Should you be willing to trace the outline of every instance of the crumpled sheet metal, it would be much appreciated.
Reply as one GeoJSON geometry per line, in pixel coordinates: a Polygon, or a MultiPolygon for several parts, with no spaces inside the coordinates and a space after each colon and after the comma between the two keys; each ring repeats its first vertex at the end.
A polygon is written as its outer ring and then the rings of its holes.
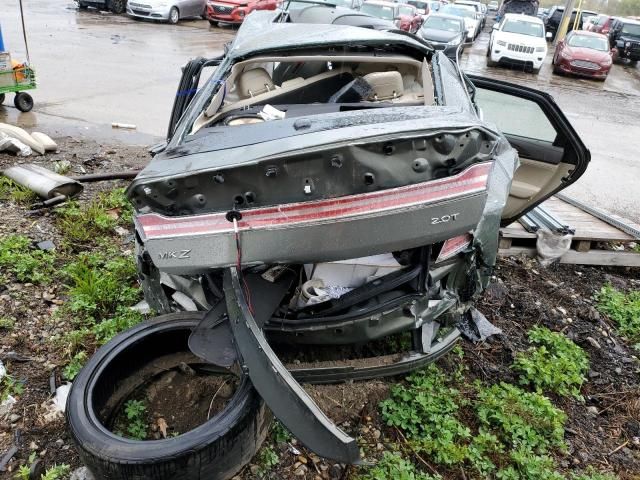
{"type": "Polygon", "coordinates": [[[481,219],[474,232],[474,246],[478,252],[481,269],[480,276],[480,281],[482,288],[486,288],[496,262],[498,248],[499,232],[502,214],[508,199],[513,177],[520,164],[517,153],[510,145],[506,139],[503,137],[495,146],[494,156],[495,160],[490,173],[487,188],[487,199],[481,219]]]}

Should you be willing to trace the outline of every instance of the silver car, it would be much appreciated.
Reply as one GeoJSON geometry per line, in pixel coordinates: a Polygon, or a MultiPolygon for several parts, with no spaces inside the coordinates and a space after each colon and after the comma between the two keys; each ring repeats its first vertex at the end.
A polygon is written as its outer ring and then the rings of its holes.
{"type": "Polygon", "coordinates": [[[206,14],[206,0],[136,0],[128,2],[126,11],[129,16],[136,18],[145,18],[165,21],[171,24],[176,24],[180,19],[184,18],[202,16],[206,14]]]}

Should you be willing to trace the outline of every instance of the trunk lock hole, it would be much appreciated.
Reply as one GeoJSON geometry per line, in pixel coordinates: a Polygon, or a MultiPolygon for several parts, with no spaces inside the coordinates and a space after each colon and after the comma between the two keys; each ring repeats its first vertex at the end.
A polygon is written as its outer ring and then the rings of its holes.
{"type": "Polygon", "coordinates": [[[383,153],[388,156],[392,155],[393,154],[395,150],[395,146],[389,143],[385,143],[383,147],[383,153]]]}
{"type": "Polygon", "coordinates": [[[225,180],[223,175],[221,174],[215,174],[213,178],[214,182],[220,184],[224,183],[225,180]]]}
{"type": "Polygon", "coordinates": [[[255,202],[256,198],[256,196],[254,192],[248,191],[250,192],[246,192],[244,196],[247,204],[252,204],[255,202]]]}
{"type": "Polygon", "coordinates": [[[371,186],[372,185],[375,183],[375,176],[373,173],[369,172],[366,172],[364,176],[364,181],[365,185],[371,186]]]}
{"type": "Polygon", "coordinates": [[[268,178],[272,178],[277,176],[279,172],[277,166],[268,166],[266,169],[265,174],[268,178]]]}
{"type": "Polygon", "coordinates": [[[233,198],[233,202],[235,206],[243,205],[245,201],[244,197],[241,195],[237,195],[233,198]]]}
{"type": "Polygon", "coordinates": [[[343,164],[343,160],[342,159],[339,155],[336,155],[331,158],[331,166],[335,168],[341,168],[343,164]]]}

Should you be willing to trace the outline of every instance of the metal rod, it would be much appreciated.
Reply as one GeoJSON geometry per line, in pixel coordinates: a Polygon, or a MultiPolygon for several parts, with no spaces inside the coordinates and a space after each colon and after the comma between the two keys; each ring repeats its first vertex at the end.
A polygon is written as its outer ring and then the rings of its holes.
{"type": "Polygon", "coordinates": [[[640,229],[626,223],[621,218],[612,216],[603,210],[589,206],[579,201],[566,196],[566,195],[558,193],[555,196],[563,201],[572,205],[615,227],[632,236],[637,240],[640,240],[640,229]]]}
{"type": "Polygon", "coordinates": [[[104,173],[90,174],[78,176],[70,177],[74,180],[82,183],[86,183],[102,181],[110,180],[125,179],[133,179],[139,174],[140,170],[131,170],[133,171],[116,172],[104,173]]]}

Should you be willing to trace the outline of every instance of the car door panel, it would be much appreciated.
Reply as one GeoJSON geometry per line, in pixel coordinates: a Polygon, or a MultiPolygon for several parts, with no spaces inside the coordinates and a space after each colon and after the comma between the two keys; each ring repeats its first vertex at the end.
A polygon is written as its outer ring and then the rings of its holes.
{"type": "Polygon", "coordinates": [[[502,81],[468,75],[475,88],[474,100],[485,121],[495,123],[519,154],[521,164],[514,176],[510,195],[503,213],[503,224],[509,224],[555,193],[576,181],[584,172],[590,160],[590,153],[569,122],[550,95],[536,90],[502,81]]]}

